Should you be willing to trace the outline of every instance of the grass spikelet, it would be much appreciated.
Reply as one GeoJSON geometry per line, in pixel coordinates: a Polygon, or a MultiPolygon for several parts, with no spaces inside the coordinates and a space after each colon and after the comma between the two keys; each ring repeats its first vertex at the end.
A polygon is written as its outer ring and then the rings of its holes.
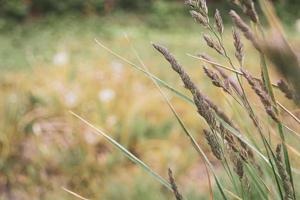
{"type": "Polygon", "coordinates": [[[276,165],[278,169],[279,174],[282,180],[283,187],[284,189],[285,195],[284,199],[287,200],[293,200],[294,198],[293,190],[289,175],[288,174],[284,165],[282,155],[282,146],[283,145],[279,144],[276,149],[276,165]]]}
{"type": "Polygon", "coordinates": [[[234,24],[242,31],[244,35],[253,45],[258,51],[261,51],[261,49],[258,43],[257,39],[254,34],[250,28],[241,18],[234,10],[231,10],[229,13],[229,14],[233,20],[234,24]]]}
{"type": "Polygon", "coordinates": [[[218,43],[212,39],[209,35],[205,34],[204,33],[203,37],[206,42],[207,45],[212,48],[216,50],[219,54],[224,55],[224,53],[219,43],[218,43]]]}
{"type": "Polygon", "coordinates": [[[244,76],[252,88],[259,97],[261,101],[264,106],[267,113],[274,121],[279,122],[279,120],[277,114],[273,111],[272,106],[272,100],[271,98],[264,87],[263,86],[262,82],[258,80],[253,78],[251,74],[246,70],[245,69],[241,69],[241,72],[242,70],[244,76]]]}
{"type": "Polygon", "coordinates": [[[244,163],[243,163],[244,161],[238,156],[233,152],[230,153],[231,160],[233,163],[233,168],[235,172],[238,176],[240,180],[242,180],[244,176],[244,163]]]}
{"type": "Polygon", "coordinates": [[[243,44],[240,37],[240,33],[234,28],[232,29],[232,33],[234,41],[235,51],[235,55],[241,66],[242,64],[243,66],[244,54],[244,49],[243,44]]]}
{"type": "Polygon", "coordinates": [[[258,21],[258,17],[257,13],[255,9],[254,2],[251,0],[241,0],[241,3],[244,13],[249,16],[251,20],[255,23],[259,22],[258,21]]]}
{"type": "Polygon", "coordinates": [[[183,200],[183,197],[180,193],[176,184],[175,179],[174,179],[172,170],[169,168],[168,171],[169,182],[170,182],[173,192],[174,196],[175,196],[176,200],[183,200]]]}
{"type": "Polygon", "coordinates": [[[185,88],[186,88],[192,93],[194,102],[197,108],[199,114],[205,119],[208,124],[212,129],[216,129],[216,120],[214,115],[208,103],[206,102],[205,97],[200,91],[197,87],[192,81],[190,77],[185,71],[183,68],[177,61],[174,57],[166,48],[156,44],[153,44],[154,48],[161,53],[170,64],[173,70],[178,73],[182,80],[184,84],[185,88]]]}
{"type": "Polygon", "coordinates": [[[293,93],[293,92],[285,81],[281,79],[281,81],[280,79],[277,83],[277,85],[281,92],[285,94],[285,97],[289,99],[293,99],[294,94],[293,93]]]}
{"type": "Polygon", "coordinates": [[[206,0],[199,0],[197,1],[198,5],[200,11],[203,12],[204,15],[207,16],[208,16],[208,8],[206,2],[206,0]]]}
{"type": "Polygon", "coordinates": [[[218,9],[216,9],[214,17],[217,30],[221,36],[223,34],[224,28],[223,22],[222,18],[218,9]]]}
{"type": "Polygon", "coordinates": [[[211,79],[213,84],[217,87],[222,87],[223,85],[223,84],[219,76],[214,72],[206,67],[203,67],[205,74],[211,79]]]}
{"type": "Polygon", "coordinates": [[[212,152],[214,155],[218,160],[222,160],[222,149],[218,141],[216,136],[212,133],[209,131],[205,129],[204,128],[203,132],[208,143],[210,147],[212,152]]]}
{"type": "Polygon", "coordinates": [[[193,17],[196,22],[204,26],[205,27],[209,26],[208,25],[208,18],[204,16],[200,13],[197,12],[193,10],[191,11],[190,12],[191,16],[193,17]]]}
{"type": "MultiPolygon", "coordinates": [[[[240,88],[232,78],[227,75],[225,71],[221,68],[213,64],[211,64],[219,73],[225,81],[229,82],[230,85],[238,95],[238,96],[242,96],[243,95],[241,90],[240,88]]],[[[209,61],[213,61],[211,57],[206,54],[201,53],[203,54],[198,54],[198,57],[202,58],[209,61]]]]}

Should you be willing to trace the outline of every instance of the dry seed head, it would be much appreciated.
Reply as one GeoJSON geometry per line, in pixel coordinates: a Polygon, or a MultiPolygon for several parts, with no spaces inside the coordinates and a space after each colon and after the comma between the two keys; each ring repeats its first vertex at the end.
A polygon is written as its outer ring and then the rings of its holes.
{"type": "Polygon", "coordinates": [[[221,80],[217,74],[211,70],[205,67],[203,67],[205,74],[211,79],[213,84],[217,87],[222,87],[223,84],[221,80]]]}
{"type": "Polygon", "coordinates": [[[190,8],[195,8],[197,4],[194,0],[187,0],[183,3],[186,5],[192,7],[190,8]]]}
{"type": "Polygon", "coordinates": [[[287,200],[292,200],[294,195],[293,194],[293,190],[289,175],[288,174],[286,170],[284,165],[281,151],[282,147],[281,144],[278,144],[276,148],[276,165],[278,169],[279,174],[282,180],[283,187],[285,192],[285,196],[284,199],[287,200]]]}
{"type": "MultiPolygon", "coordinates": [[[[217,130],[220,128],[217,125],[214,113],[213,114],[212,109],[216,112],[215,113],[227,123],[231,126],[237,130],[238,130],[236,127],[226,114],[219,108],[208,98],[200,92],[200,91],[192,81],[188,74],[186,73],[182,67],[176,60],[174,57],[166,48],[156,44],[153,44],[154,48],[160,52],[171,65],[172,69],[177,72],[181,78],[186,88],[191,92],[193,96],[194,102],[198,110],[198,112],[206,121],[212,130],[217,130]]],[[[233,136],[224,128],[223,127],[224,133],[228,139],[228,142],[233,150],[237,152],[238,152],[238,147],[235,142],[233,136]]],[[[240,143],[242,142],[239,139],[240,143]]],[[[246,158],[242,158],[245,159],[246,161],[246,158]]]]}
{"type": "Polygon", "coordinates": [[[203,37],[206,42],[208,46],[216,50],[219,54],[224,55],[223,51],[219,43],[215,42],[209,35],[205,34],[204,33],[203,37]]]}
{"type": "Polygon", "coordinates": [[[208,8],[206,2],[206,0],[198,0],[198,6],[201,12],[203,12],[204,16],[207,16],[208,14],[208,8]]]}
{"type": "Polygon", "coordinates": [[[253,154],[252,150],[248,148],[248,147],[240,138],[236,137],[232,134],[226,129],[224,127],[222,124],[220,124],[219,129],[219,131],[222,136],[227,143],[230,150],[234,152],[239,154],[240,157],[243,161],[248,162],[248,157],[249,155],[252,159],[253,158],[253,154]],[[239,145],[236,143],[235,138],[238,140],[239,144],[239,145]]]}
{"type": "Polygon", "coordinates": [[[235,55],[238,60],[242,65],[244,57],[243,44],[240,37],[240,33],[234,28],[233,27],[232,32],[234,41],[235,51],[236,49],[235,54],[235,55]]]}
{"type": "Polygon", "coordinates": [[[265,108],[268,115],[276,122],[280,122],[280,121],[277,114],[274,112],[271,106],[265,108]]]}
{"type": "Polygon", "coordinates": [[[231,151],[232,150],[234,152],[238,153],[239,151],[239,149],[236,143],[232,134],[226,129],[225,129],[223,125],[221,124],[219,127],[220,133],[221,135],[227,143],[231,151]]]}
{"type": "Polygon", "coordinates": [[[255,91],[256,93],[260,98],[263,104],[263,105],[267,106],[271,106],[272,104],[271,98],[268,94],[264,87],[263,86],[262,82],[260,80],[254,79],[252,75],[245,69],[242,68],[240,69],[243,74],[243,75],[246,79],[250,85],[255,91]]]}
{"type": "Polygon", "coordinates": [[[253,22],[256,23],[258,22],[258,17],[257,13],[255,9],[254,2],[251,0],[241,0],[241,3],[244,11],[246,15],[248,15],[253,22]]]}
{"type": "Polygon", "coordinates": [[[173,55],[164,47],[156,44],[153,44],[154,48],[161,53],[170,64],[173,70],[178,73],[184,84],[185,88],[189,90],[193,96],[193,99],[198,112],[206,121],[209,126],[213,129],[217,129],[217,124],[213,111],[212,111],[210,106],[207,101],[207,99],[200,91],[191,79],[189,75],[187,74],[183,68],[177,61],[173,55]]]}
{"type": "MultiPolygon", "coordinates": [[[[236,82],[230,77],[228,77],[228,76],[224,70],[222,68],[218,67],[217,66],[212,64],[213,67],[217,70],[224,80],[225,89],[226,87],[227,89],[226,84],[229,83],[230,83],[230,85],[239,96],[242,96],[243,95],[242,91],[236,82]]],[[[211,61],[213,61],[213,59],[209,56],[207,54],[201,53],[196,56],[198,56],[204,59],[211,61]]]]}
{"type": "Polygon", "coordinates": [[[280,79],[277,83],[277,85],[280,90],[280,91],[284,93],[286,98],[291,99],[293,99],[294,94],[293,93],[293,92],[289,87],[287,83],[281,79],[281,81],[280,79]]]}
{"type": "MultiPolygon", "coordinates": [[[[249,84],[255,92],[259,97],[262,103],[263,104],[267,114],[271,117],[274,121],[279,122],[279,120],[277,114],[273,111],[272,106],[272,102],[271,98],[260,80],[254,79],[250,73],[246,70],[241,68],[241,72],[242,72],[244,77],[245,77],[249,84]]],[[[257,120],[253,120],[255,121],[257,120]]],[[[254,122],[256,123],[258,122],[254,122]]]]}
{"type": "Polygon", "coordinates": [[[169,167],[168,172],[169,179],[174,195],[176,199],[177,200],[183,200],[183,198],[181,194],[179,193],[175,180],[173,176],[173,173],[171,169],[169,167]]]}
{"type": "Polygon", "coordinates": [[[228,124],[232,127],[236,129],[237,129],[233,122],[230,119],[224,112],[223,110],[222,110],[207,97],[205,95],[204,98],[206,102],[212,110],[214,110],[215,113],[228,124]]]}
{"type": "Polygon", "coordinates": [[[216,9],[214,17],[216,25],[216,27],[220,35],[222,35],[222,34],[224,30],[223,22],[222,18],[218,9],[216,9]]]}
{"type": "Polygon", "coordinates": [[[236,156],[236,159],[234,161],[234,170],[241,180],[243,178],[244,174],[244,169],[243,160],[240,158],[236,156]]]}
{"type": "Polygon", "coordinates": [[[214,155],[218,160],[222,160],[222,149],[218,141],[216,136],[214,134],[209,131],[204,129],[203,132],[208,143],[214,155]]]}
{"type": "Polygon", "coordinates": [[[231,95],[230,86],[230,84],[227,78],[226,80],[225,78],[224,83],[221,79],[218,75],[218,74],[211,70],[206,67],[203,67],[205,73],[211,80],[214,86],[222,88],[225,92],[231,95]]]}
{"type": "Polygon", "coordinates": [[[257,40],[254,34],[250,28],[241,18],[235,11],[231,10],[229,13],[234,22],[235,25],[242,31],[244,35],[253,45],[258,51],[261,51],[260,45],[259,45],[257,40]]]}
{"type": "Polygon", "coordinates": [[[208,25],[208,21],[209,22],[207,17],[205,17],[200,13],[197,12],[193,10],[191,11],[190,12],[191,16],[195,19],[194,20],[205,27],[209,26],[208,25]]]}

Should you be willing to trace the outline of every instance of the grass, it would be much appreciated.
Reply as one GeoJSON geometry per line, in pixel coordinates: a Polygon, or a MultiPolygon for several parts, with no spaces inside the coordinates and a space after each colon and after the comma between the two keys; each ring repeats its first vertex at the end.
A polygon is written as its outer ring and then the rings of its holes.
{"type": "MultiPolygon", "coordinates": [[[[201,37],[198,27],[190,20],[184,19],[174,26],[174,21],[163,30],[140,22],[144,21],[134,16],[109,16],[105,18],[92,17],[85,19],[70,17],[62,19],[51,18],[35,23],[17,26],[10,31],[2,32],[0,36],[0,67],[1,71],[0,88],[0,118],[0,139],[1,149],[0,168],[4,173],[0,175],[1,199],[7,199],[11,194],[14,198],[35,199],[73,199],[74,197],[62,190],[62,186],[92,199],[170,199],[172,194],[159,185],[112,147],[101,137],[95,136],[90,128],[85,126],[71,116],[67,111],[72,110],[108,132],[110,136],[137,156],[162,177],[167,178],[167,168],[171,167],[175,174],[176,181],[183,194],[189,199],[207,199],[208,184],[204,180],[205,169],[202,162],[191,147],[189,141],[184,139],[180,128],[150,80],[118,59],[104,51],[94,42],[94,38],[99,39],[112,49],[135,63],[140,63],[130,49],[130,45],[124,36],[126,32],[130,37],[142,59],[154,74],[173,85],[180,91],[187,95],[175,74],[171,74],[167,64],[152,48],[150,42],[164,43],[170,49],[187,69],[202,90],[209,96],[218,99],[217,104],[221,107],[240,124],[243,129],[249,130],[253,129],[250,119],[246,121],[238,107],[231,108],[234,100],[213,89],[208,78],[203,76],[200,62],[187,56],[186,53],[194,54],[205,51],[214,54],[213,50],[207,48],[201,37]]],[[[211,154],[201,133],[205,123],[198,117],[193,107],[166,90],[164,90],[180,116],[211,160],[222,185],[228,181],[226,175],[222,173],[221,166],[211,154]]],[[[251,71],[259,76],[259,63],[258,56],[250,45],[246,45],[247,61],[251,71]]],[[[230,46],[230,55],[235,54],[231,40],[231,31],[227,29],[224,35],[225,45],[230,46]]],[[[286,101],[279,92],[279,101],[291,108],[295,105],[286,101]]],[[[293,135],[287,135],[288,142],[298,144],[293,135]]],[[[292,153],[293,165],[298,166],[297,155],[292,153]]],[[[251,100],[262,107],[254,95],[250,95],[251,100]]],[[[263,109],[258,109],[262,119],[265,115],[263,109]]],[[[279,75],[275,72],[271,72],[275,81],[279,75]]],[[[218,62],[225,64],[225,59],[219,57],[218,62]]],[[[215,187],[215,194],[219,195],[215,187]]]]}

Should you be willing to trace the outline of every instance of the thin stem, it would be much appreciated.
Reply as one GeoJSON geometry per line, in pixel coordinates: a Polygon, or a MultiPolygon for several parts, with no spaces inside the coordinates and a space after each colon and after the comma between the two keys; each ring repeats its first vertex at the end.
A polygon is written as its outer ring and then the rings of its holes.
{"type": "MultiPolygon", "coordinates": [[[[231,68],[216,62],[208,60],[207,59],[192,55],[192,54],[187,53],[187,56],[203,61],[212,65],[216,65],[215,66],[229,71],[235,73],[239,75],[243,75],[243,73],[241,71],[234,69],[231,68]]],[[[278,85],[274,83],[272,83],[272,86],[276,88],[278,88],[278,85]]],[[[260,79],[256,77],[252,77],[255,78],[253,79],[260,80],[260,79]]]]}
{"type": "Polygon", "coordinates": [[[280,103],[281,102],[276,101],[277,105],[280,105],[278,106],[282,109],[293,118],[296,122],[300,124],[300,119],[298,118],[296,117],[298,116],[296,116],[284,106],[280,103]]]}

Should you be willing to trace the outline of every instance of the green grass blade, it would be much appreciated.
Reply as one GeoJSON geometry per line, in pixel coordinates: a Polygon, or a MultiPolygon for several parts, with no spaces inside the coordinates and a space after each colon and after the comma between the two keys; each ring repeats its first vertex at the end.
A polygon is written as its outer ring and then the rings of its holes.
{"type": "Polygon", "coordinates": [[[254,185],[256,189],[257,189],[259,193],[263,198],[264,199],[268,200],[268,196],[269,190],[261,178],[257,177],[256,173],[254,172],[253,171],[248,165],[249,164],[245,164],[246,168],[245,168],[247,172],[247,174],[249,174],[251,178],[254,182],[254,185]],[[261,186],[263,185],[265,188],[264,190],[261,186]]]}
{"type": "Polygon", "coordinates": [[[168,189],[172,191],[172,188],[168,181],[163,178],[155,172],[147,165],[142,161],[130,152],[127,149],[117,142],[111,137],[104,132],[93,125],[75,113],[71,111],[70,112],[71,114],[82,121],[84,123],[96,131],[96,134],[102,136],[112,144],[133,162],[138,165],[159,182],[168,189]]]}
{"type": "Polygon", "coordinates": [[[90,200],[86,198],[85,198],[78,194],[66,188],[62,187],[63,190],[72,195],[82,200],[90,200]]]}
{"type": "MultiPolygon", "coordinates": [[[[276,113],[278,114],[278,111],[276,101],[273,90],[271,86],[271,83],[267,66],[264,54],[262,53],[260,53],[261,63],[262,72],[264,80],[264,83],[267,90],[273,101],[273,107],[276,113]]],[[[288,175],[289,173],[290,178],[294,193],[294,199],[295,197],[295,190],[294,185],[292,172],[290,162],[288,151],[285,142],[285,138],[282,124],[280,123],[282,122],[278,122],[277,125],[280,137],[281,137],[283,148],[284,157],[285,163],[287,169],[288,175]]],[[[262,33],[263,35],[263,32],[262,33]]]]}

